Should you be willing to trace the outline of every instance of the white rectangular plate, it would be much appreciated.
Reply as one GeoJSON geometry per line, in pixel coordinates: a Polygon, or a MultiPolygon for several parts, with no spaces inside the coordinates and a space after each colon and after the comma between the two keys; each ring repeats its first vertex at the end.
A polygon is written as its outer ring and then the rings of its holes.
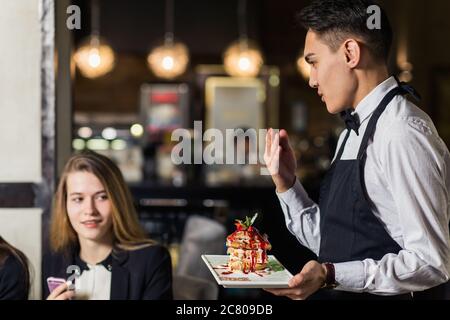
{"type": "Polygon", "coordinates": [[[218,284],[226,288],[288,288],[288,282],[294,276],[273,256],[268,256],[269,261],[267,266],[273,266],[266,269],[267,273],[260,275],[256,273],[251,273],[245,274],[241,272],[234,272],[228,275],[226,269],[220,268],[228,263],[229,255],[202,255],[202,258],[215,278],[218,284]]]}

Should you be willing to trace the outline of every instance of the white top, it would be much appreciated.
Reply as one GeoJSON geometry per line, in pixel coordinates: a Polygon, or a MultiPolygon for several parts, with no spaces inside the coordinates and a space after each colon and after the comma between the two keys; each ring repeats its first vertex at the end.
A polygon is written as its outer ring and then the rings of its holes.
{"type": "Polygon", "coordinates": [[[112,272],[109,270],[102,264],[93,265],[87,264],[89,270],[84,270],[81,275],[77,280],[75,292],[76,294],[75,298],[82,300],[110,300],[111,282],[111,278],[112,272]]]}
{"type": "MultiPolygon", "coordinates": [[[[379,261],[370,259],[335,264],[336,280],[339,285],[338,290],[357,292],[365,292],[381,295],[392,295],[425,290],[448,281],[450,272],[450,245],[449,230],[450,208],[450,154],[428,115],[402,96],[396,96],[388,106],[379,119],[373,140],[369,141],[365,171],[365,181],[367,192],[373,205],[372,212],[381,222],[389,234],[403,249],[399,254],[388,254],[379,261]]],[[[318,254],[320,246],[320,207],[310,199],[298,180],[293,188],[284,193],[278,195],[285,217],[287,227],[300,243],[318,254]]],[[[354,113],[359,117],[361,124],[358,136],[352,131],[344,149],[342,160],[352,160],[356,159],[369,119],[383,98],[389,91],[397,86],[396,80],[392,76],[376,88],[359,103],[354,113]]],[[[339,139],[338,151],[348,130],[344,130],[339,139]]]]}

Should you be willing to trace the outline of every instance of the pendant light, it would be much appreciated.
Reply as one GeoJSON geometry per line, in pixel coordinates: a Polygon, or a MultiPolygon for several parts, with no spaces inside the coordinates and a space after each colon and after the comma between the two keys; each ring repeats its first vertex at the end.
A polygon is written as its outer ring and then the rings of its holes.
{"type": "Polygon", "coordinates": [[[88,78],[98,78],[110,72],[114,68],[115,62],[115,55],[113,50],[105,40],[100,37],[100,17],[99,4],[98,0],[91,0],[91,35],[89,36],[82,42],[74,55],[75,62],[82,75],[88,78]]]}
{"type": "Polygon", "coordinates": [[[231,44],[226,50],[223,57],[225,70],[230,76],[245,77],[256,77],[258,74],[264,62],[261,52],[255,42],[248,39],[246,20],[247,0],[239,0],[238,5],[239,39],[231,44]]]}
{"type": "Polygon", "coordinates": [[[174,41],[174,5],[173,0],[166,0],[166,14],[165,21],[166,23],[164,39],[163,43],[151,50],[147,57],[147,62],[150,69],[157,77],[170,80],[182,75],[186,70],[189,60],[189,52],[187,47],[183,43],[174,41]]]}

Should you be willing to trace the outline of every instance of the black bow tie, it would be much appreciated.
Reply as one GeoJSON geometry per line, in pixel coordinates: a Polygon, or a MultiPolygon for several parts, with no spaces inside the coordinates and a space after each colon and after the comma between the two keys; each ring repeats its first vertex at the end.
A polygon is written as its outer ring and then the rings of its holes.
{"type": "MultiPolygon", "coordinates": [[[[359,131],[360,124],[358,116],[352,115],[353,110],[352,109],[348,109],[340,114],[345,123],[348,130],[354,130],[357,135],[359,135],[359,131]]],[[[404,94],[409,94],[415,99],[420,102],[421,98],[421,97],[419,93],[410,85],[404,82],[400,82],[397,78],[395,78],[397,81],[399,86],[404,94]]]]}
{"type": "MultiPolygon", "coordinates": [[[[360,123],[358,116],[352,115],[353,110],[352,109],[348,109],[342,112],[341,111],[341,116],[345,123],[348,130],[354,130],[357,135],[359,135],[359,131],[360,123]]],[[[410,85],[404,82],[400,82],[395,76],[395,78],[403,94],[409,94],[415,99],[420,102],[421,98],[421,97],[419,93],[410,85]]]]}
{"type": "Polygon", "coordinates": [[[358,117],[354,115],[352,115],[352,109],[349,109],[341,113],[341,116],[345,123],[348,130],[354,130],[357,135],[359,136],[359,131],[360,123],[358,117]]]}

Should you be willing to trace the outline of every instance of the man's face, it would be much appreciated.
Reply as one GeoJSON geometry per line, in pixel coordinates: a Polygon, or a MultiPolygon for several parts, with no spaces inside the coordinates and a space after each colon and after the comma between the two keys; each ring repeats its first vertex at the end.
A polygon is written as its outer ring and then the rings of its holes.
{"type": "Polygon", "coordinates": [[[356,82],[352,70],[348,65],[346,55],[343,46],[333,53],[330,48],[316,33],[310,30],[307,34],[305,42],[305,48],[304,52],[306,61],[311,65],[311,72],[309,84],[312,88],[316,88],[324,103],[326,104],[328,112],[335,114],[339,113],[352,106],[356,89],[356,82]]]}

